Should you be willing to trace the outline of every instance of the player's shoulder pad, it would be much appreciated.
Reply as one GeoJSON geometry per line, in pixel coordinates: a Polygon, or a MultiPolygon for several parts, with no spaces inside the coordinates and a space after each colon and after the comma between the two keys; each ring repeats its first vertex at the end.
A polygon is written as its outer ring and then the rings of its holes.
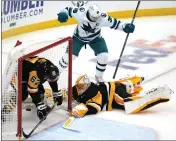
{"type": "Polygon", "coordinates": [[[110,22],[112,22],[112,20],[113,18],[106,13],[101,13],[101,15],[102,19],[106,20],[110,22]]]}
{"type": "Polygon", "coordinates": [[[84,7],[80,7],[79,10],[81,12],[86,12],[88,10],[84,7]]]}
{"type": "Polygon", "coordinates": [[[105,13],[101,13],[101,17],[103,18],[107,18],[108,14],[105,13]]]}
{"type": "Polygon", "coordinates": [[[87,11],[88,10],[84,7],[78,7],[80,8],[75,7],[77,8],[73,8],[73,13],[83,13],[87,11]]]}

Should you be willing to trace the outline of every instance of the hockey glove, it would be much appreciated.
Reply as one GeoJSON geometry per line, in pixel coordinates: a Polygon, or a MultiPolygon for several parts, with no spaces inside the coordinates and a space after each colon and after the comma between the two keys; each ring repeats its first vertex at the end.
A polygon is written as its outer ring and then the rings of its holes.
{"type": "Polygon", "coordinates": [[[85,104],[81,103],[80,104],[74,107],[71,114],[72,114],[72,116],[79,118],[84,117],[88,110],[87,106],[85,104]]]}
{"type": "Polygon", "coordinates": [[[57,14],[58,16],[58,21],[60,21],[62,23],[67,22],[68,18],[68,17],[67,13],[63,12],[59,12],[61,13],[57,14]]]}
{"type": "Polygon", "coordinates": [[[62,94],[60,89],[58,92],[53,92],[53,97],[55,104],[57,101],[57,105],[61,105],[63,101],[63,99],[62,94]]]}
{"type": "Polygon", "coordinates": [[[135,25],[130,23],[128,23],[124,25],[123,30],[124,32],[129,33],[133,33],[135,28],[135,25]]]}
{"type": "Polygon", "coordinates": [[[37,107],[37,115],[40,120],[43,120],[41,119],[45,120],[48,113],[51,109],[50,107],[42,102],[41,102],[36,105],[37,107]]]}

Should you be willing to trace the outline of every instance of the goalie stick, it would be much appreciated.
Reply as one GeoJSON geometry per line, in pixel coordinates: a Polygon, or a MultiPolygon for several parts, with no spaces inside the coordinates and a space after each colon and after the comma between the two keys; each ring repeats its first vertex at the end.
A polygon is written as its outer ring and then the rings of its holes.
{"type": "Polygon", "coordinates": [[[57,101],[51,108],[51,109],[45,117],[46,118],[41,119],[37,124],[31,131],[29,134],[26,134],[23,129],[22,127],[22,129],[23,135],[26,139],[30,137],[37,127],[45,120],[48,115],[54,108],[57,104],[57,101]]]}
{"type": "Polygon", "coordinates": [[[71,115],[63,125],[62,127],[65,129],[75,132],[81,133],[80,132],[80,131],[73,129],[69,128],[69,127],[74,120],[75,118],[72,116],[71,115]]]}
{"type": "MultiPolygon", "coordinates": [[[[125,40],[121,53],[117,63],[113,77],[114,80],[116,75],[119,65],[120,65],[121,58],[123,54],[125,48],[129,35],[129,33],[128,33],[125,40]]],[[[138,1],[137,6],[134,13],[133,18],[131,22],[132,25],[134,21],[135,20],[136,14],[138,10],[140,3],[140,1],[138,1]]]]}

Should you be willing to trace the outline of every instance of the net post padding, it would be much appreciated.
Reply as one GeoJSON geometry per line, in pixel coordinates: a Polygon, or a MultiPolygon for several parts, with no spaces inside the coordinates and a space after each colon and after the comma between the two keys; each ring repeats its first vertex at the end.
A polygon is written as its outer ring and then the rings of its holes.
{"type": "Polygon", "coordinates": [[[72,108],[72,102],[69,101],[72,101],[72,44],[72,40],[69,40],[69,51],[68,49],[69,53],[69,59],[68,63],[71,64],[71,65],[68,65],[68,78],[69,76],[68,87],[69,87],[68,90],[69,88],[68,95],[68,111],[71,112],[72,108]]]}
{"type": "Polygon", "coordinates": [[[23,73],[22,69],[22,65],[23,59],[20,57],[18,60],[18,96],[17,101],[18,99],[17,108],[18,108],[17,117],[18,119],[17,120],[19,121],[17,125],[17,132],[16,136],[20,138],[21,136],[22,138],[22,73],[23,73]]]}

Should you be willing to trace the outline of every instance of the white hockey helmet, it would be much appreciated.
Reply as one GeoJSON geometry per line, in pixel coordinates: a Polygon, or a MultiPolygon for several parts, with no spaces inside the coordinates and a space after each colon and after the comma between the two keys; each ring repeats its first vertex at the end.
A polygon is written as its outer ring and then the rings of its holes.
{"type": "Polygon", "coordinates": [[[101,16],[101,12],[99,6],[95,5],[91,5],[90,7],[89,5],[88,11],[89,15],[91,19],[91,20],[95,21],[101,16]]]}

